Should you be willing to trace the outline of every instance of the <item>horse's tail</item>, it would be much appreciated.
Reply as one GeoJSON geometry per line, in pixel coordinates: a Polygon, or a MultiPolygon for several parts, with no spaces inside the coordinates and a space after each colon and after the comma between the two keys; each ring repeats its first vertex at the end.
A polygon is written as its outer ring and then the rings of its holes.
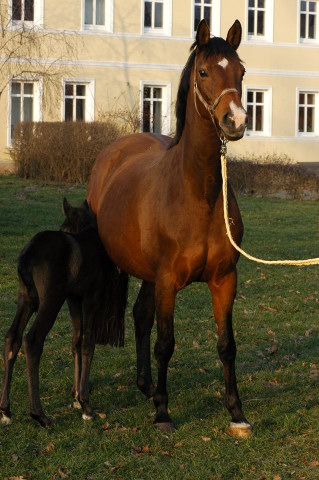
{"type": "Polygon", "coordinates": [[[124,346],[125,320],[125,311],[127,303],[128,291],[128,274],[119,270],[114,264],[110,264],[107,270],[105,290],[104,294],[103,307],[97,316],[95,326],[96,324],[96,344],[108,344],[112,346],[124,346]]]}

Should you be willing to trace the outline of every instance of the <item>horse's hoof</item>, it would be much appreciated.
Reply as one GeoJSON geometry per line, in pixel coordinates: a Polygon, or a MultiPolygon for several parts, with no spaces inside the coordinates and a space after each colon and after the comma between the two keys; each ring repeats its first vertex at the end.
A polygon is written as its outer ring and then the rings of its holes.
{"type": "Polygon", "coordinates": [[[78,400],[74,400],[73,405],[72,403],[73,408],[77,409],[81,409],[82,408],[80,402],[78,400]]]}
{"type": "Polygon", "coordinates": [[[242,422],[238,423],[234,422],[231,422],[229,428],[227,429],[227,433],[232,436],[246,439],[252,436],[253,434],[252,430],[252,426],[247,422],[242,422]]]}
{"type": "Polygon", "coordinates": [[[176,429],[173,423],[171,422],[154,422],[154,426],[162,433],[175,433],[176,431],[176,429]]]}
{"type": "Polygon", "coordinates": [[[89,415],[84,413],[82,415],[82,419],[86,421],[92,421],[93,419],[93,415],[89,415]]]}
{"type": "Polygon", "coordinates": [[[41,426],[44,427],[49,427],[53,426],[53,424],[52,420],[44,415],[39,416],[41,415],[33,414],[31,412],[30,416],[35,420],[40,423],[41,426]]]}
{"type": "Polygon", "coordinates": [[[0,422],[3,425],[10,425],[12,422],[13,421],[11,417],[10,417],[4,413],[2,411],[0,422]]]}

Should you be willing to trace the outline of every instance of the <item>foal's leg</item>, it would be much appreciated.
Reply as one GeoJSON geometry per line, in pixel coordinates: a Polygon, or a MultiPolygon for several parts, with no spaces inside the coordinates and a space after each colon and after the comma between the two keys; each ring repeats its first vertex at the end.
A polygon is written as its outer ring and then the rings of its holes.
{"type": "Polygon", "coordinates": [[[3,355],[4,357],[4,376],[0,402],[0,409],[1,423],[6,424],[12,423],[11,422],[10,402],[9,398],[14,364],[21,346],[23,332],[30,318],[35,310],[33,303],[32,303],[24,286],[20,286],[20,291],[18,301],[18,308],[12,324],[7,333],[5,339],[5,343],[3,355]]]}
{"type": "Polygon", "coordinates": [[[134,306],[133,311],[135,326],[136,351],[137,355],[137,386],[148,398],[152,397],[155,389],[152,381],[150,353],[150,338],[151,332],[154,322],[155,309],[154,290],[155,284],[143,281],[138,297],[134,306]]]}
{"type": "Polygon", "coordinates": [[[251,428],[242,411],[242,405],[238,393],[235,370],[236,347],[232,327],[232,310],[236,292],[237,276],[236,269],[225,276],[213,280],[208,284],[212,294],[214,315],[217,327],[218,337],[217,347],[220,359],[223,365],[225,383],[226,389],[225,400],[226,406],[231,415],[232,421],[229,431],[232,434],[238,436],[248,436],[251,432],[251,428]]]}
{"type": "Polygon", "coordinates": [[[85,420],[91,420],[93,417],[93,412],[89,402],[89,380],[90,370],[95,348],[95,332],[94,317],[98,307],[95,305],[96,299],[90,296],[90,299],[84,299],[82,304],[83,314],[83,333],[81,349],[81,373],[78,399],[82,408],[82,418],[85,420]]]}
{"type": "Polygon", "coordinates": [[[81,366],[82,360],[81,356],[82,338],[82,309],[81,300],[73,298],[68,298],[67,301],[72,322],[72,352],[74,360],[74,381],[72,389],[72,393],[74,400],[73,407],[76,408],[81,409],[81,405],[78,399],[80,385],[81,371],[81,366]]]}
{"type": "Polygon", "coordinates": [[[57,297],[54,301],[46,299],[41,303],[35,320],[24,340],[27,367],[28,383],[30,406],[30,413],[31,417],[38,421],[43,426],[49,426],[52,422],[44,413],[40,402],[39,385],[39,368],[40,360],[43,350],[44,341],[48,333],[52,327],[59,311],[64,303],[65,297],[58,299],[57,297]]]}
{"type": "Polygon", "coordinates": [[[156,415],[154,423],[161,431],[174,431],[175,427],[168,413],[168,397],[166,388],[168,363],[173,353],[175,344],[173,320],[176,291],[175,283],[167,277],[156,282],[155,291],[155,299],[157,322],[157,339],[154,350],[156,360],[158,367],[158,381],[154,397],[154,402],[156,409],[156,415]]]}

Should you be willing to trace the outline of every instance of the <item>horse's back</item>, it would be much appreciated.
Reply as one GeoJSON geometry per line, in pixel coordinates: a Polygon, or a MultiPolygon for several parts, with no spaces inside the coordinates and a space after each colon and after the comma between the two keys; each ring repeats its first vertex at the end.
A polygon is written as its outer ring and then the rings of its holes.
{"type": "Polygon", "coordinates": [[[94,164],[89,181],[86,200],[95,214],[97,212],[98,206],[104,191],[105,187],[111,179],[113,175],[119,173],[128,161],[133,162],[138,159],[145,158],[148,164],[150,157],[155,158],[162,155],[166,151],[171,138],[163,135],[144,133],[139,134],[134,134],[123,137],[117,140],[104,149],[98,156],[94,164]]]}

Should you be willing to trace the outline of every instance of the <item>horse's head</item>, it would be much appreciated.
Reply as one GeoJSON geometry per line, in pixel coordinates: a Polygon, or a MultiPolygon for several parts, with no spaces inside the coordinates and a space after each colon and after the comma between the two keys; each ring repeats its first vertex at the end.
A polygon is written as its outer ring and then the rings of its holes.
{"type": "Polygon", "coordinates": [[[242,88],[242,82],[245,70],[236,52],[241,40],[242,30],[240,23],[237,19],[229,30],[226,41],[218,37],[210,38],[210,31],[205,20],[201,20],[197,30],[194,69],[194,100],[197,113],[201,116],[214,122],[218,131],[228,139],[233,141],[242,138],[247,124],[247,114],[241,102],[242,88]]]}
{"type": "Polygon", "coordinates": [[[65,220],[60,228],[61,231],[70,233],[77,234],[83,231],[88,230],[97,229],[95,216],[85,200],[80,207],[72,207],[65,197],[63,200],[63,205],[62,209],[65,216],[65,220]]]}

